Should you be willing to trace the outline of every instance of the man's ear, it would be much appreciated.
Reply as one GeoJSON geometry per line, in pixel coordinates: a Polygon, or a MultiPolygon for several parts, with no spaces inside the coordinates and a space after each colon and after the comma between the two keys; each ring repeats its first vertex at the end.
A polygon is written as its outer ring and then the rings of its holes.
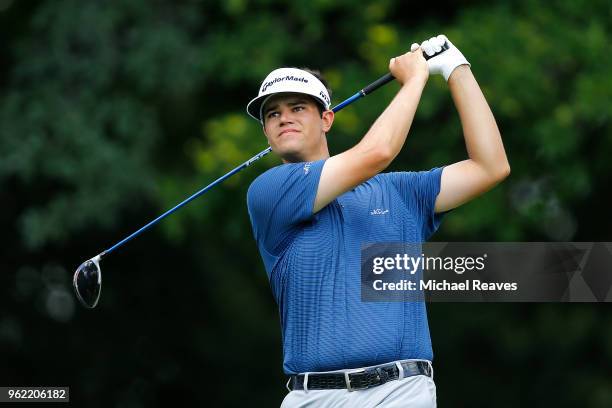
{"type": "Polygon", "coordinates": [[[323,129],[323,131],[326,133],[331,129],[335,116],[334,112],[331,110],[327,110],[322,113],[323,129]]]}

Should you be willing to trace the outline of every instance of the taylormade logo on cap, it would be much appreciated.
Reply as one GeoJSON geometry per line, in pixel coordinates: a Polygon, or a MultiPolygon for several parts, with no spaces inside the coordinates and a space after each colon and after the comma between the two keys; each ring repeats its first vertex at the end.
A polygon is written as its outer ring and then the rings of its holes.
{"type": "Polygon", "coordinates": [[[286,76],[278,78],[274,78],[272,81],[266,82],[262,85],[260,92],[262,93],[265,92],[268,87],[274,85],[274,84],[285,80],[292,81],[296,81],[301,82],[308,83],[308,79],[301,77],[295,77],[291,75],[286,76]]]}
{"type": "Polygon", "coordinates": [[[258,120],[263,122],[262,113],[263,106],[268,98],[277,93],[298,93],[310,95],[326,109],[330,109],[331,101],[328,91],[321,81],[309,72],[295,68],[280,68],[271,72],[263,81],[257,97],[251,100],[247,106],[247,111],[249,115],[258,120]]]}

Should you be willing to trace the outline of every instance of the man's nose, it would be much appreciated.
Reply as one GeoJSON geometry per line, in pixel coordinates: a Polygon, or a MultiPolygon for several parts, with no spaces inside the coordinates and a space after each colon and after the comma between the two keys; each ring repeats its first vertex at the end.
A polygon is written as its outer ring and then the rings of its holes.
{"type": "Polygon", "coordinates": [[[280,120],[281,124],[290,123],[292,123],[292,119],[291,110],[289,109],[282,109],[280,112],[280,120]]]}

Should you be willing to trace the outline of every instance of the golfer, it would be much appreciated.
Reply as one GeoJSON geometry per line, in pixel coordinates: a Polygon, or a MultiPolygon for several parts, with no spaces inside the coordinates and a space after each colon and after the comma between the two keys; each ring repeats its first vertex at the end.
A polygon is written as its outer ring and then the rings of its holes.
{"type": "Polygon", "coordinates": [[[391,59],[388,68],[401,87],[391,102],[359,142],[351,149],[330,157],[326,137],[334,122],[334,114],[330,107],[330,93],[321,77],[308,70],[282,68],[272,71],[263,81],[258,96],[247,105],[248,114],[260,121],[272,150],[282,158],[283,164],[268,170],[252,182],[247,194],[247,204],[254,235],[280,312],[285,373],[289,376],[287,386],[289,391],[281,407],[436,407],[436,393],[431,362],[433,355],[424,302],[361,302],[360,248],[362,243],[389,242],[425,242],[437,230],[443,214],[487,191],[509,175],[510,169],[496,122],[464,56],[444,35],[411,46],[411,52],[391,59]],[[447,82],[462,124],[468,159],[429,171],[381,173],[400,152],[408,134],[423,90],[430,74],[442,74],[447,82]],[[450,49],[426,61],[423,52],[430,56],[441,50],[445,41],[450,49]]]}

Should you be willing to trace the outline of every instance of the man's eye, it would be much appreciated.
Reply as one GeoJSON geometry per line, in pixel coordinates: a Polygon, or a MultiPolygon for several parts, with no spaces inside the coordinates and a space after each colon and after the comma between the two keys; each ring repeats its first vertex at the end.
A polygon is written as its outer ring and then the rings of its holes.
{"type": "Polygon", "coordinates": [[[269,115],[267,117],[269,118],[276,117],[278,114],[279,113],[274,111],[267,114],[269,115]]]}
{"type": "Polygon", "coordinates": [[[295,111],[300,111],[304,109],[304,107],[302,106],[296,106],[292,109],[295,111]]]}

